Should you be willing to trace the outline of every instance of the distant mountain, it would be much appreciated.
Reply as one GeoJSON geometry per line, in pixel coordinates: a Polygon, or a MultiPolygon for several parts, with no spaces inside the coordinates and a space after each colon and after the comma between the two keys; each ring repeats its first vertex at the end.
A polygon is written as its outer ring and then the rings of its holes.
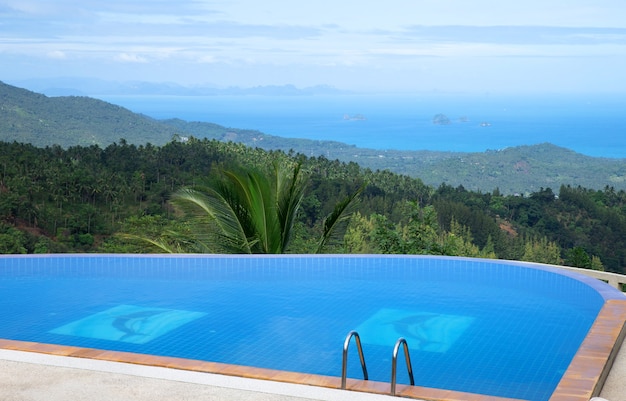
{"type": "Polygon", "coordinates": [[[188,86],[167,82],[158,83],[141,81],[108,81],[92,78],[48,78],[44,79],[33,79],[20,81],[15,84],[23,87],[27,87],[49,96],[101,95],[116,96],[126,96],[137,95],[148,96],[152,95],[167,96],[223,96],[246,95],[281,96],[300,96],[350,93],[327,85],[319,85],[302,88],[298,88],[293,85],[281,85],[259,86],[247,88],[237,87],[222,88],[211,84],[188,86]]]}
{"type": "Polygon", "coordinates": [[[224,127],[216,124],[199,122],[189,122],[177,119],[155,120],[109,103],[91,98],[74,96],[50,97],[5,84],[0,82],[0,141],[29,143],[41,147],[55,145],[66,147],[78,145],[86,146],[94,144],[104,147],[123,138],[130,143],[163,145],[177,135],[237,142],[269,150],[293,151],[312,157],[324,156],[329,159],[355,163],[373,170],[387,170],[419,178],[427,184],[437,186],[443,183],[456,187],[461,185],[467,189],[489,192],[497,188],[504,194],[537,192],[540,188],[550,187],[556,191],[562,184],[602,190],[605,186],[626,190],[626,159],[592,158],[551,144],[528,145],[478,153],[443,152],[435,151],[404,151],[365,149],[339,142],[276,137],[258,131],[224,127]]]}

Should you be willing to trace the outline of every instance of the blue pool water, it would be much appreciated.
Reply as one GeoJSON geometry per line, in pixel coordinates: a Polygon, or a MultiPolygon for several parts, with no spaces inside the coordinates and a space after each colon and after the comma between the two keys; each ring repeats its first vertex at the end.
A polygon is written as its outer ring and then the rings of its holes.
{"type": "MultiPolygon", "coordinates": [[[[261,257],[197,256],[48,255],[44,257],[0,257],[0,338],[196,359],[340,377],[343,340],[350,330],[359,331],[371,380],[390,382],[392,348],[400,335],[408,341],[417,385],[528,400],[547,400],[570,363],[605,301],[598,292],[582,281],[551,271],[514,262],[432,257],[332,256],[309,257],[295,256],[261,257]]],[[[362,378],[356,350],[352,349],[348,377],[362,378]]],[[[401,359],[398,382],[409,383],[401,359]]]]}

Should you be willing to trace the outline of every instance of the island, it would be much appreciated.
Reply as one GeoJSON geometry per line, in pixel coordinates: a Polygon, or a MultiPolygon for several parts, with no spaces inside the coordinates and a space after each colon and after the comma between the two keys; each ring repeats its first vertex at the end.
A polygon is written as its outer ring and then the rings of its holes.
{"type": "Polygon", "coordinates": [[[451,120],[445,114],[441,114],[441,113],[435,115],[432,120],[432,123],[436,125],[447,125],[451,124],[451,120]]]}
{"type": "Polygon", "coordinates": [[[366,120],[366,117],[362,114],[356,114],[352,115],[348,114],[344,114],[343,116],[343,120],[350,121],[361,121],[366,120]]]}

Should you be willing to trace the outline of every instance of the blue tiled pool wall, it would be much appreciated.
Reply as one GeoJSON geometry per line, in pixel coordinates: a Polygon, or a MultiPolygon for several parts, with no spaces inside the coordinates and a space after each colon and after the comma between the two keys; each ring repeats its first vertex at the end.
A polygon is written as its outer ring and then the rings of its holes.
{"type": "Polygon", "coordinates": [[[288,256],[150,255],[48,255],[38,257],[0,256],[0,277],[40,276],[59,277],[76,277],[154,278],[168,280],[266,280],[270,281],[285,280],[343,280],[347,279],[368,280],[443,280],[469,285],[496,285],[500,287],[539,295],[560,300],[567,299],[577,306],[599,310],[603,303],[602,297],[592,288],[584,282],[558,273],[518,262],[461,258],[394,256],[388,257],[377,255],[355,256],[288,256]]]}

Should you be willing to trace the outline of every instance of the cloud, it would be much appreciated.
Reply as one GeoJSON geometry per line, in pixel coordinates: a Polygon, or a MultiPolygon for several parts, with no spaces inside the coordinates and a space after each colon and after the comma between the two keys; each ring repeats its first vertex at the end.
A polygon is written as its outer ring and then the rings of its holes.
{"type": "Polygon", "coordinates": [[[142,0],[109,0],[105,1],[93,0],[56,0],[52,1],[46,0],[2,0],[0,4],[0,12],[18,14],[35,17],[45,15],[49,17],[54,16],[60,17],[64,15],[66,19],[71,19],[77,16],[94,15],[101,13],[117,13],[121,15],[140,15],[153,14],[174,15],[184,14],[195,15],[201,12],[206,14],[212,12],[200,1],[187,1],[173,2],[169,0],[152,0],[148,1],[142,0]]]}
{"type": "Polygon", "coordinates": [[[47,57],[51,58],[52,59],[63,60],[67,58],[67,54],[65,52],[58,50],[54,50],[56,51],[51,51],[47,53],[47,57]]]}
{"type": "Polygon", "coordinates": [[[100,21],[99,26],[90,28],[87,33],[98,35],[105,35],[110,32],[119,35],[130,35],[148,38],[155,36],[162,37],[166,35],[171,38],[203,37],[208,40],[235,38],[250,38],[254,37],[278,40],[294,40],[318,37],[322,33],[320,29],[315,27],[294,25],[244,24],[233,21],[204,21],[199,18],[169,16],[161,15],[145,15],[137,18],[123,19],[113,17],[100,21]]]}
{"type": "Polygon", "coordinates": [[[2,2],[4,4],[0,4],[0,12],[5,13],[13,13],[27,15],[44,15],[49,14],[55,12],[59,7],[49,3],[47,4],[42,2],[25,0],[7,0],[2,2]]]}
{"type": "Polygon", "coordinates": [[[213,64],[217,62],[217,60],[215,56],[209,55],[205,55],[198,57],[197,62],[201,63],[202,64],[213,64]]]}
{"type": "Polygon", "coordinates": [[[561,45],[565,44],[576,45],[619,44],[626,44],[626,28],[565,27],[543,26],[413,26],[406,29],[403,35],[423,41],[440,43],[444,42],[471,43],[516,44],[541,45],[561,45]]]}
{"type": "Polygon", "coordinates": [[[143,57],[136,54],[124,53],[120,53],[114,58],[118,61],[128,63],[147,63],[148,61],[147,59],[143,57]]]}

